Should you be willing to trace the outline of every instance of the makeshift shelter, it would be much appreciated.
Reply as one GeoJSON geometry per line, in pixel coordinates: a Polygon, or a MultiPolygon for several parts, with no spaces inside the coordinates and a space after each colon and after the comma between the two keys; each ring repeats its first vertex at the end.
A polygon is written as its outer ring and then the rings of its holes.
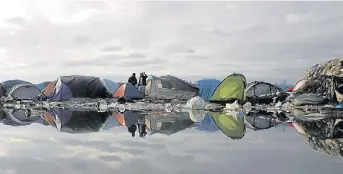
{"type": "Polygon", "coordinates": [[[173,113],[171,112],[167,113],[163,112],[153,112],[155,113],[151,113],[145,117],[145,121],[147,128],[148,131],[150,135],[153,134],[158,133],[167,135],[171,135],[183,130],[193,125],[193,123],[190,119],[188,113],[184,112],[173,113]]]}
{"type": "Polygon", "coordinates": [[[203,131],[212,132],[218,131],[220,130],[217,126],[212,117],[209,113],[207,113],[203,120],[201,122],[197,123],[195,123],[195,127],[199,130],[203,131]]]}
{"type": "Polygon", "coordinates": [[[4,87],[2,83],[0,83],[0,97],[3,96],[7,95],[6,94],[5,88],[4,87]]]}
{"type": "Polygon", "coordinates": [[[42,92],[46,97],[47,100],[52,101],[62,101],[67,100],[71,98],[109,98],[110,94],[109,93],[104,85],[98,77],[73,75],[74,76],[63,76],[59,77],[56,81],[51,82],[42,92]]]}
{"type": "Polygon", "coordinates": [[[18,126],[24,126],[29,125],[35,122],[40,119],[40,116],[35,114],[31,113],[31,110],[27,109],[17,109],[13,110],[11,109],[7,109],[1,112],[3,114],[1,117],[2,121],[5,125],[18,126]]]}
{"type": "Polygon", "coordinates": [[[195,83],[199,88],[199,93],[200,97],[204,98],[206,100],[210,100],[211,97],[213,93],[217,87],[220,83],[222,81],[220,81],[216,79],[203,79],[196,82],[195,83]]]}
{"type": "Polygon", "coordinates": [[[120,112],[114,112],[112,115],[122,127],[123,126],[129,127],[136,124],[140,117],[142,116],[140,112],[128,111],[126,111],[122,113],[120,112]]]}
{"type": "Polygon", "coordinates": [[[16,79],[13,79],[15,80],[9,80],[2,82],[4,90],[5,90],[5,93],[7,93],[9,89],[10,89],[14,86],[20,83],[29,83],[26,81],[16,79]]]}
{"type": "Polygon", "coordinates": [[[129,83],[124,83],[120,85],[118,89],[114,92],[112,96],[113,98],[126,97],[130,99],[136,100],[141,99],[145,98],[144,97],[143,95],[136,87],[129,83]]]}
{"type": "Polygon", "coordinates": [[[69,133],[79,133],[98,132],[111,114],[110,112],[85,111],[81,111],[64,108],[53,108],[48,111],[42,115],[42,118],[48,123],[52,126],[57,128],[58,131],[69,133]]]}
{"type": "Polygon", "coordinates": [[[47,82],[44,82],[40,83],[34,85],[41,91],[48,85],[52,82],[50,81],[45,81],[47,82]]]}
{"type": "Polygon", "coordinates": [[[28,82],[23,82],[25,83],[20,83],[15,85],[8,90],[7,91],[7,96],[13,98],[13,99],[30,100],[34,99],[39,95],[41,91],[34,85],[28,82]]]}
{"type": "Polygon", "coordinates": [[[145,96],[149,98],[154,99],[170,100],[172,99],[187,100],[199,94],[199,88],[195,85],[170,75],[166,75],[168,76],[155,77],[157,76],[148,76],[146,88],[145,86],[145,96]]]}
{"type": "Polygon", "coordinates": [[[242,113],[226,113],[214,112],[210,112],[211,115],[213,119],[217,126],[222,132],[224,134],[232,139],[240,139],[244,137],[246,130],[245,124],[244,123],[244,119],[245,115],[241,112],[242,113]]]}
{"type": "Polygon", "coordinates": [[[343,58],[339,58],[341,59],[334,59],[320,64],[316,64],[316,65],[307,70],[306,75],[304,79],[306,80],[305,84],[302,85],[300,89],[295,90],[293,93],[295,96],[307,93],[314,93],[319,95],[324,96],[328,99],[331,104],[333,104],[337,103],[334,85],[335,85],[334,78],[337,77],[343,77],[343,58]]]}
{"type": "Polygon", "coordinates": [[[253,129],[254,131],[259,130],[268,129],[277,125],[280,122],[277,122],[277,118],[273,116],[273,113],[262,110],[258,110],[258,111],[255,110],[248,113],[245,118],[247,124],[249,128],[253,129]]]}
{"type": "Polygon", "coordinates": [[[246,92],[247,100],[252,103],[257,103],[268,104],[273,102],[273,98],[276,97],[279,92],[281,92],[283,91],[276,86],[269,83],[264,82],[260,81],[253,81],[255,82],[251,82],[247,85],[246,92]]]}
{"type": "Polygon", "coordinates": [[[300,80],[296,83],[296,84],[293,90],[293,92],[300,90],[306,83],[307,81],[304,79],[300,80]]]}
{"type": "Polygon", "coordinates": [[[245,92],[246,86],[246,81],[245,77],[241,74],[232,74],[227,77],[218,85],[211,98],[210,101],[216,103],[223,104],[227,103],[231,103],[237,100],[241,103],[246,99],[246,90],[245,92]]]}
{"type": "Polygon", "coordinates": [[[111,80],[107,79],[103,79],[101,80],[105,87],[106,87],[110,94],[112,94],[118,89],[120,85],[117,83],[111,80]]]}

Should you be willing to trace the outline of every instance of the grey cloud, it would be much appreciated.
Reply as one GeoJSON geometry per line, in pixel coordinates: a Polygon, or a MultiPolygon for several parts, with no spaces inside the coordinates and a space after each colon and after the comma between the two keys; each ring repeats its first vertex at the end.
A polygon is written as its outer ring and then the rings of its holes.
{"type": "Polygon", "coordinates": [[[187,55],[186,58],[189,59],[199,60],[200,59],[211,59],[207,57],[206,56],[198,55],[187,55]]]}
{"type": "Polygon", "coordinates": [[[155,150],[159,150],[167,148],[166,147],[166,146],[162,144],[155,144],[142,142],[129,140],[121,140],[117,142],[119,143],[119,144],[125,147],[140,148],[147,148],[155,150]]]}
{"type": "Polygon", "coordinates": [[[80,44],[83,44],[91,41],[90,40],[88,37],[84,36],[75,36],[73,39],[74,41],[80,44]]]}
{"type": "Polygon", "coordinates": [[[168,62],[167,61],[167,60],[159,58],[155,58],[155,59],[148,60],[142,59],[133,60],[121,61],[117,63],[119,65],[129,67],[136,67],[150,65],[158,65],[164,63],[168,62]]]}
{"type": "Polygon", "coordinates": [[[99,159],[106,161],[111,161],[109,162],[114,161],[122,162],[123,161],[120,157],[114,156],[99,156],[99,159]]]}
{"type": "Polygon", "coordinates": [[[14,24],[21,25],[25,23],[27,21],[23,18],[19,17],[12,17],[14,18],[10,18],[6,20],[8,22],[14,24]]]}
{"type": "Polygon", "coordinates": [[[104,49],[100,49],[105,52],[109,52],[122,50],[121,49],[121,47],[117,46],[108,46],[106,47],[102,48],[104,49]]]}

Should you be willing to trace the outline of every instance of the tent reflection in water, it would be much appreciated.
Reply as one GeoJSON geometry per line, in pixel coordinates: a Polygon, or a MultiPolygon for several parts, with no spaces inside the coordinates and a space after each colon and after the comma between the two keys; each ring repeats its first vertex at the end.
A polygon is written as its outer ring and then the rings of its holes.
{"type": "Polygon", "coordinates": [[[157,133],[169,135],[175,134],[175,133],[183,130],[189,127],[194,123],[189,117],[189,113],[183,112],[156,112],[152,112],[146,116],[145,122],[147,126],[148,133],[151,135],[157,133]]]}
{"type": "Polygon", "coordinates": [[[42,115],[42,117],[46,122],[52,126],[57,128],[58,131],[70,133],[79,133],[98,132],[111,114],[110,112],[85,111],[81,111],[68,109],[64,108],[53,108],[47,112],[42,115]]]}
{"type": "Polygon", "coordinates": [[[24,109],[14,109],[16,110],[7,109],[6,111],[4,110],[0,110],[0,118],[2,123],[6,125],[15,126],[24,126],[29,125],[33,123],[38,121],[40,118],[41,117],[37,114],[34,114],[30,111],[32,110],[24,109]]]}
{"type": "Polygon", "coordinates": [[[269,129],[270,128],[275,126],[281,122],[278,122],[276,117],[274,117],[272,112],[268,112],[263,110],[258,110],[256,111],[252,111],[247,114],[245,119],[248,126],[250,128],[256,131],[257,130],[269,129]]]}
{"type": "Polygon", "coordinates": [[[221,130],[217,127],[217,126],[210,113],[207,113],[202,121],[200,122],[195,123],[196,128],[202,131],[213,132],[221,130]]]}
{"type": "Polygon", "coordinates": [[[243,112],[236,112],[238,113],[232,112],[225,113],[223,112],[210,112],[211,115],[213,119],[217,126],[224,134],[232,139],[240,139],[244,137],[246,130],[246,128],[244,122],[245,116],[243,112]]]}
{"type": "Polygon", "coordinates": [[[211,98],[210,101],[214,103],[218,103],[224,105],[227,103],[232,103],[236,101],[238,99],[239,103],[243,103],[245,101],[246,97],[246,90],[245,92],[246,86],[246,81],[245,77],[241,74],[232,74],[227,77],[218,85],[211,98]]]}
{"type": "Polygon", "coordinates": [[[296,118],[293,123],[294,127],[298,133],[306,137],[310,147],[317,151],[321,151],[333,156],[343,156],[343,119],[329,118],[318,120],[307,121],[301,120],[296,118]]]}

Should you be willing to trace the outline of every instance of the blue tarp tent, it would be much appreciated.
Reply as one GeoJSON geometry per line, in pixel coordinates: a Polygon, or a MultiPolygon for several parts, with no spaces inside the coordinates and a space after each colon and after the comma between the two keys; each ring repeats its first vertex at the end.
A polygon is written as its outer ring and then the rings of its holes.
{"type": "Polygon", "coordinates": [[[120,85],[117,83],[111,80],[107,79],[102,79],[102,81],[105,86],[109,92],[109,93],[113,94],[119,87],[120,85]]]}
{"type": "Polygon", "coordinates": [[[219,129],[214,121],[212,117],[208,112],[205,117],[201,122],[197,123],[195,123],[197,129],[203,131],[212,132],[219,131],[219,129]]]}
{"type": "Polygon", "coordinates": [[[48,84],[52,83],[49,81],[45,81],[47,82],[38,83],[40,84],[35,84],[35,85],[41,92],[48,84]]]}
{"type": "Polygon", "coordinates": [[[209,100],[211,97],[213,93],[217,87],[217,86],[222,82],[216,79],[203,79],[196,82],[195,83],[199,88],[200,92],[200,96],[206,100],[209,100]]]}

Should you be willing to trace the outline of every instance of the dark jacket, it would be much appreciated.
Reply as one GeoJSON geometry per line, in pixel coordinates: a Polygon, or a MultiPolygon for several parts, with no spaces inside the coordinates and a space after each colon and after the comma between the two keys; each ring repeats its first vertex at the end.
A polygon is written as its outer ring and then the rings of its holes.
{"type": "Polygon", "coordinates": [[[135,76],[131,76],[130,78],[129,76],[128,82],[134,85],[134,86],[137,85],[137,80],[135,76]]]}

